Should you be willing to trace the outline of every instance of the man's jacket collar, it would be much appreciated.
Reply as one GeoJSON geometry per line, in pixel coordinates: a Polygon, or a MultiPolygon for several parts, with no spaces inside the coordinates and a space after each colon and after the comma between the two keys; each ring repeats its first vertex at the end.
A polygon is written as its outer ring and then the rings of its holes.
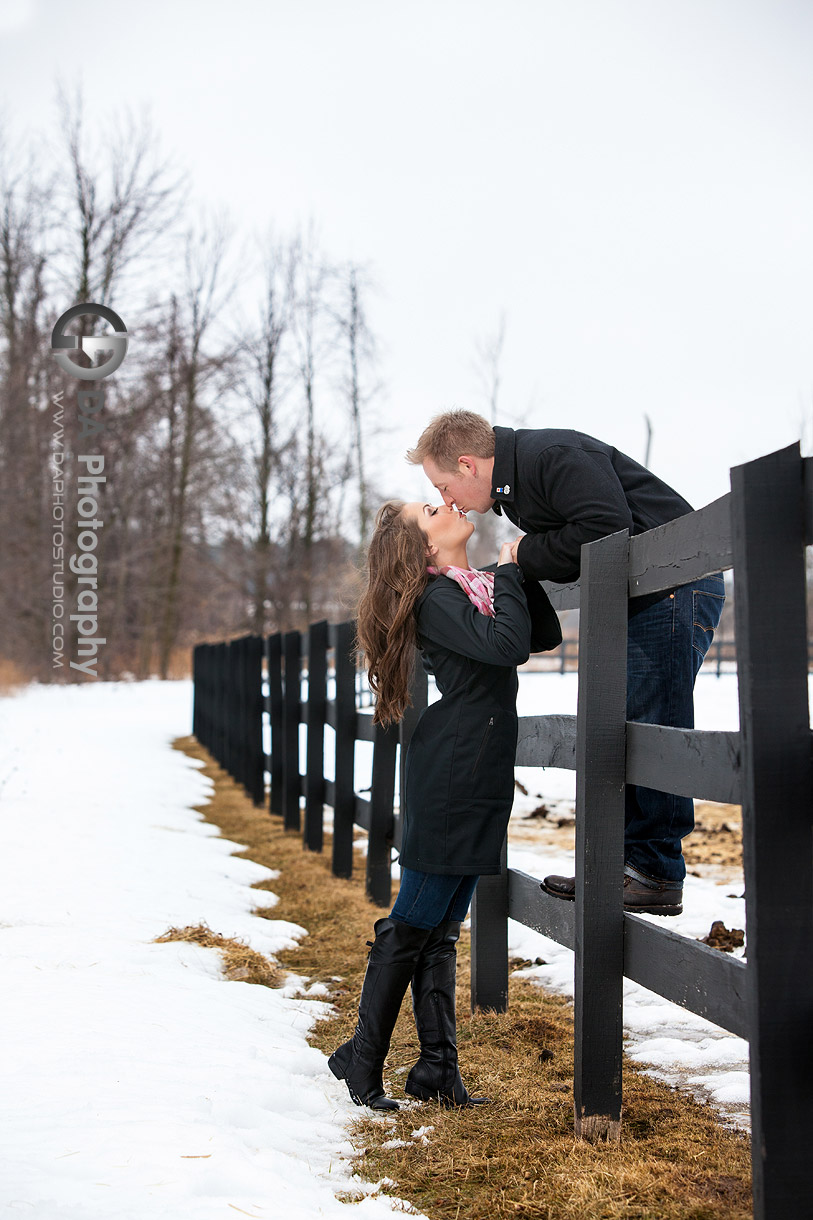
{"type": "Polygon", "coordinates": [[[495,426],[493,430],[495,434],[495,449],[491,495],[495,502],[491,509],[498,515],[502,514],[501,504],[505,502],[513,502],[515,493],[516,463],[515,459],[516,439],[514,428],[495,426]]]}

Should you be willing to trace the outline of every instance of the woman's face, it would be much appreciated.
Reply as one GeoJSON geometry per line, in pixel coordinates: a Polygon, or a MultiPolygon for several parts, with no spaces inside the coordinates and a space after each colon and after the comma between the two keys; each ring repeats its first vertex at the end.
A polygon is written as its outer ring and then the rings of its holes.
{"type": "Polygon", "coordinates": [[[414,519],[428,537],[432,545],[442,552],[456,551],[465,544],[474,531],[474,526],[463,513],[454,507],[445,504],[435,505],[410,502],[403,509],[404,514],[414,519]]]}

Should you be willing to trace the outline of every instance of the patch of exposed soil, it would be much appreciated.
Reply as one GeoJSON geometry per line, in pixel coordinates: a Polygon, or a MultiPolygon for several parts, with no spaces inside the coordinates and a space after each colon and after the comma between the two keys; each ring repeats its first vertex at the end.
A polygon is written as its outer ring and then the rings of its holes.
{"type": "Polygon", "coordinates": [[[712,924],[709,934],[701,939],[702,943],[724,952],[732,952],[744,945],[744,930],[736,928],[728,929],[722,920],[715,920],[712,924]]]}
{"type": "Polygon", "coordinates": [[[702,872],[702,876],[711,876],[716,870],[725,875],[733,872],[742,873],[742,815],[740,806],[697,801],[695,805],[695,831],[684,840],[684,854],[689,872],[702,872]]]}
{"type": "MultiPolygon", "coordinates": [[[[684,853],[688,871],[694,875],[723,878],[742,871],[742,822],[740,806],[701,801],[695,801],[695,831],[684,840],[684,853]]],[[[518,786],[518,800],[509,825],[509,841],[516,846],[526,848],[545,847],[557,852],[573,850],[575,842],[575,820],[572,803],[552,801],[546,804],[541,798],[534,805],[532,795],[518,786]]]]}

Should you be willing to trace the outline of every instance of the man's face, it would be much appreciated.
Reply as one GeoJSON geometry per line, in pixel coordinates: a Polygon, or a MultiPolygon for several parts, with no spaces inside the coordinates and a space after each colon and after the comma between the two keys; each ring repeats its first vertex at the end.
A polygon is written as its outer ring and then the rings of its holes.
{"type": "Polygon", "coordinates": [[[424,473],[440,493],[446,505],[455,505],[463,512],[475,511],[481,513],[487,512],[495,502],[491,495],[491,471],[487,460],[467,455],[459,457],[456,472],[441,471],[431,459],[427,458],[423,464],[424,473]]]}

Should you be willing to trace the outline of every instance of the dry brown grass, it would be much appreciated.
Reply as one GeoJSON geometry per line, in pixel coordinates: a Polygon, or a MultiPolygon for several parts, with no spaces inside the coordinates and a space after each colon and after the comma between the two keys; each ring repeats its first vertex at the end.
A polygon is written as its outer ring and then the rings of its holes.
{"type": "Polygon", "coordinates": [[[239,939],[225,937],[212,931],[207,925],[202,924],[181,928],[173,927],[154,939],[156,943],[182,941],[216,949],[222,954],[225,977],[231,980],[259,984],[274,988],[282,986],[285,976],[284,971],[239,939]]]}
{"type": "MultiPolygon", "coordinates": [[[[741,1220],[751,1215],[749,1141],[743,1134],[721,1128],[711,1109],[625,1065],[625,1104],[621,1146],[578,1142],[573,1136],[572,1021],[569,1003],[515,978],[510,981],[508,1013],[469,1012],[470,940],[464,932],[459,949],[458,1035],[462,1071],[469,1087],[492,1098],[489,1106],[456,1112],[417,1102],[386,1119],[361,1110],[351,1136],[358,1150],[359,1172],[367,1179],[391,1178],[397,1183],[392,1192],[435,1220],[489,1220],[520,1216],[564,1220],[741,1220]],[[411,1136],[420,1126],[432,1126],[428,1144],[411,1136]],[[384,1148],[391,1141],[403,1141],[404,1146],[384,1148]]],[[[192,738],[183,738],[175,746],[202,761],[216,786],[212,801],[200,810],[227,837],[247,845],[245,856],[281,871],[279,878],[259,885],[279,895],[278,906],[256,912],[270,918],[284,918],[307,927],[310,933],[297,948],[279,955],[281,964],[329,987],[336,1016],[316,1025],[311,1042],[328,1054],[352,1032],[373,922],[384,913],[364,897],[362,857],[352,881],[331,876],[329,839],[321,856],[303,850],[300,835],[283,830],[279,820],[256,808],[192,738]]],[[[401,1081],[417,1054],[417,1040],[407,1001],[397,1025],[385,1075],[395,1096],[402,1096],[401,1081]]]]}
{"type": "Polygon", "coordinates": [[[17,662],[9,658],[0,657],[0,694],[7,695],[14,693],[30,681],[30,677],[17,662]]]}
{"type": "MultiPolygon", "coordinates": [[[[178,680],[192,677],[192,645],[175,647],[171,650],[166,674],[167,680],[178,680]]],[[[157,674],[158,670],[157,658],[153,657],[152,672],[157,674]]]]}
{"type": "MultiPolygon", "coordinates": [[[[53,673],[50,677],[41,675],[35,667],[25,668],[13,659],[0,656],[0,695],[12,695],[33,681],[53,679],[53,673]]],[[[192,647],[180,646],[172,650],[168,663],[167,680],[189,679],[192,675],[192,647]]],[[[116,681],[123,680],[120,675],[125,674],[125,680],[132,680],[136,664],[134,659],[118,657],[115,670],[106,680],[116,681]]],[[[156,649],[147,669],[147,673],[138,677],[158,676],[157,650],[156,649]]]]}

